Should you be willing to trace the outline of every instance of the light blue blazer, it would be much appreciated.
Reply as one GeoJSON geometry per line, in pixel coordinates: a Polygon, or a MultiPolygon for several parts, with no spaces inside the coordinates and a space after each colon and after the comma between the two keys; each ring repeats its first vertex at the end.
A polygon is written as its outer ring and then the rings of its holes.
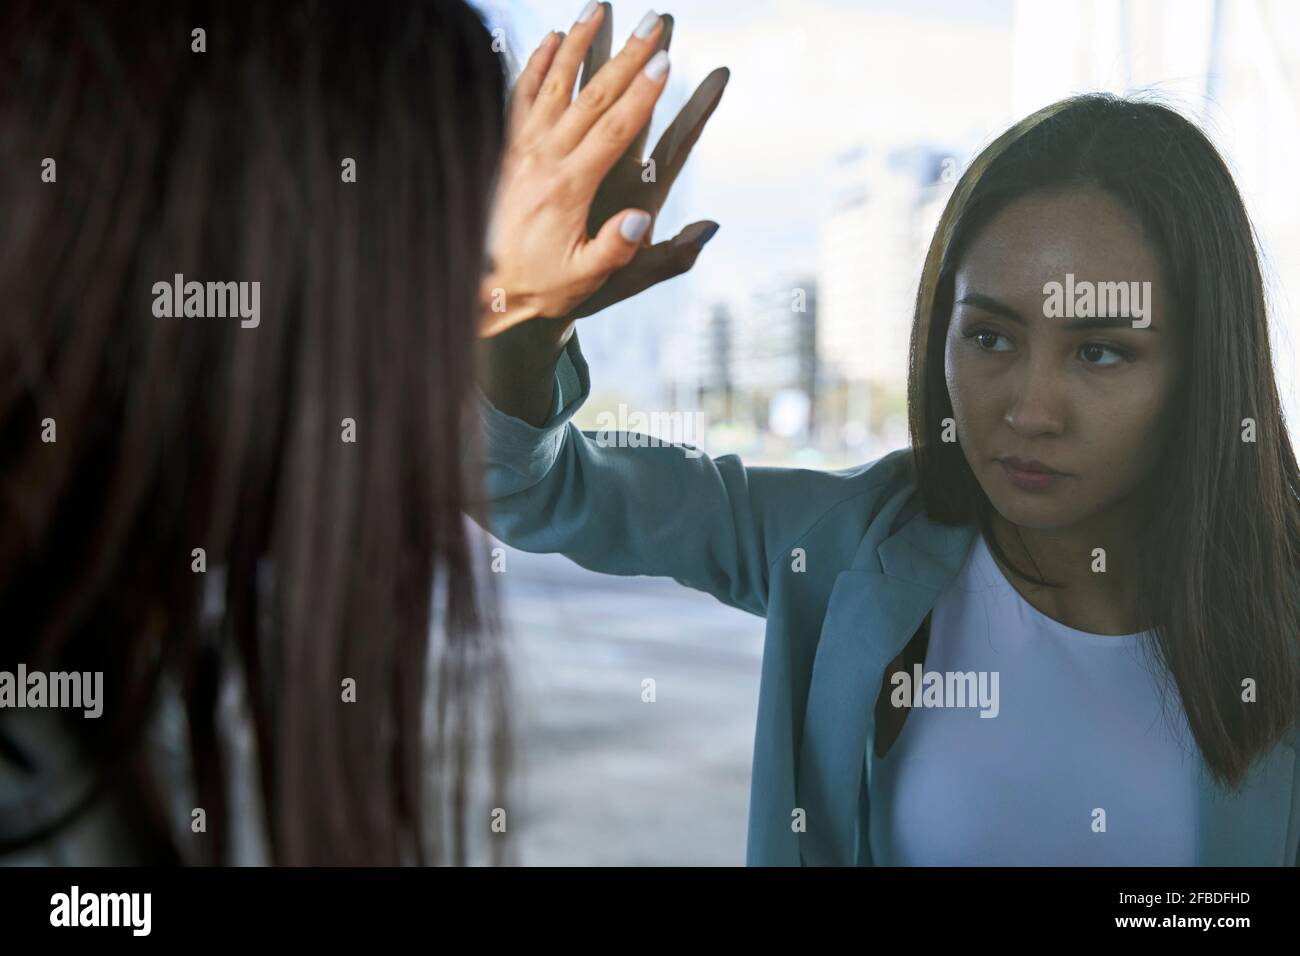
{"type": "MultiPolygon", "coordinates": [[[[947,527],[928,519],[911,480],[905,448],[861,467],[836,472],[744,466],[737,457],[692,457],[676,446],[631,447],[641,436],[582,432],[569,419],[590,393],[589,373],[575,334],[558,365],[555,411],[542,428],[505,415],[479,396],[492,532],[525,552],[560,552],[583,567],[610,574],[666,576],[766,619],[748,822],[747,865],[872,865],[867,838],[867,776],[872,772],[875,701],[885,669],[904,647],[960,568],[978,532],[970,526],[947,527]]],[[[1300,789],[1295,731],[1256,764],[1243,791],[1231,796],[1202,775],[1199,812],[1199,865],[1298,865],[1300,789]]]]}

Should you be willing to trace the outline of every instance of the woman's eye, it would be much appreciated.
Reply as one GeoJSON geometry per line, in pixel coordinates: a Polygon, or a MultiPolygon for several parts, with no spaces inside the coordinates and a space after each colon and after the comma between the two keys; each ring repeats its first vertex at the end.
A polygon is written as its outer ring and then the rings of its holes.
{"type": "Polygon", "coordinates": [[[1115,348],[1097,343],[1087,343],[1080,347],[1080,355],[1084,357],[1085,363],[1096,367],[1109,367],[1125,360],[1127,356],[1115,348]],[[1104,354],[1108,353],[1113,357],[1114,361],[1094,361],[1093,357],[1104,354]]]}
{"type": "Polygon", "coordinates": [[[1000,334],[986,329],[977,329],[968,333],[965,337],[974,339],[981,349],[987,351],[1007,351],[1007,349],[996,349],[993,344],[996,340],[1006,338],[1000,334]]]}

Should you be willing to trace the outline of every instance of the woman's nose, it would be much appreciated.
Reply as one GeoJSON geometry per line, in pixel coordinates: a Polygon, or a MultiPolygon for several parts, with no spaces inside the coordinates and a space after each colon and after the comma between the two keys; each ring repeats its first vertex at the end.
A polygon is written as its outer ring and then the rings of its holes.
{"type": "Polygon", "coordinates": [[[1027,437],[1060,434],[1064,428],[1065,410],[1059,370],[1052,368],[1045,362],[1026,362],[1012,388],[1012,392],[1003,420],[1017,433],[1027,437]]]}

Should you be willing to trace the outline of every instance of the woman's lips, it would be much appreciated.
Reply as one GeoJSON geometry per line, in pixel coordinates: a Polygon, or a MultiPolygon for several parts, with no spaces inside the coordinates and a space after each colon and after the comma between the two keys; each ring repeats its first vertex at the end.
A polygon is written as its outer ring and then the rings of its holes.
{"type": "Polygon", "coordinates": [[[1050,470],[1042,470],[1047,467],[1037,463],[1029,464],[1021,463],[1018,458],[997,459],[1011,483],[1021,490],[1032,492],[1040,492],[1052,489],[1066,475],[1050,470]]]}

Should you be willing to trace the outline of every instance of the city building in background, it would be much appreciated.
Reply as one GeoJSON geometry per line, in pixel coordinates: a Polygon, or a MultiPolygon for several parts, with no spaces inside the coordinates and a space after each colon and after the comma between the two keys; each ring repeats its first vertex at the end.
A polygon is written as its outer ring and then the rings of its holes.
{"type": "Polygon", "coordinates": [[[742,452],[757,460],[786,460],[813,447],[820,379],[817,348],[818,296],[816,280],[805,276],[773,281],[737,303],[715,302],[695,312],[685,334],[678,340],[682,351],[667,371],[675,407],[702,411],[708,424],[708,447],[717,450],[742,452]]]}
{"type": "Polygon", "coordinates": [[[917,289],[926,249],[939,210],[952,188],[952,152],[924,144],[896,145],[857,145],[836,158],[829,172],[819,225],[818,282],[821,293],[818,340],[824,382],[818,444],[831,455],[854,454],[866,448],[868,458],[907,444],[906,392],[910,335],[917,289]]]}

